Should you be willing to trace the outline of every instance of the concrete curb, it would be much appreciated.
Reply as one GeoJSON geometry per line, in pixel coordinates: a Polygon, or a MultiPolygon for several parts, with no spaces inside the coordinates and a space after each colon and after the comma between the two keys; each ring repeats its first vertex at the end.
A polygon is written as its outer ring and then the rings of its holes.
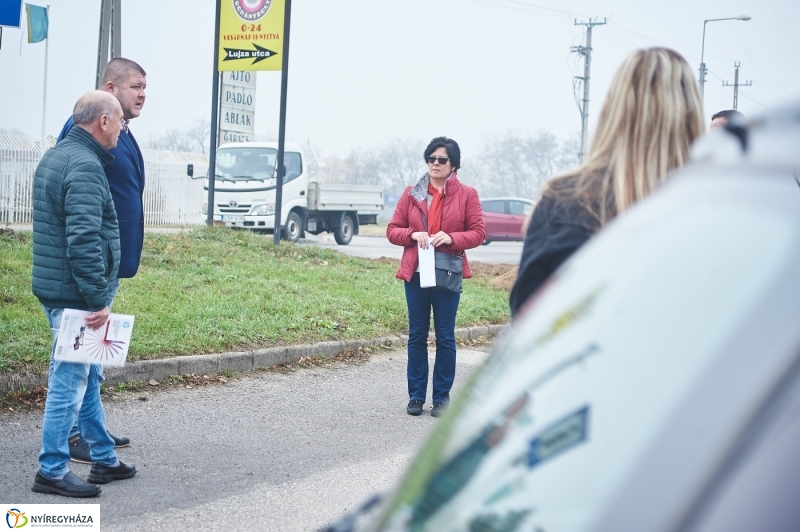
{"type": "MultiPolygon", "coordinates": [[[[145,360],[129,363],[122,367],[107,367],[104,371],[107,385],[121,382],[148,381],[152,379],[160,380],[175,375],[197,374],[217,374],[224,371],[247,372],[276,365],[294,362],[303,357],[316,356],[331,358],[344,352],[371,346],[382,346],[399,347],[407,344],[408,335],[401,335],[370,339],[335,341],[267,348],[248,351],[201,355],[191,355],[152,360],[145,360]]],[[[15,374],[0,375],[0,393],[4,394],[21,389],[47,385],[48,372],[38,374],[19,375],[15,374]]],[[[492,338],[501,334],[507,325],[490,325],[455,329],[456,339],[473,340],[483,336],[492,338]]],[[[434,339],[433,332],[429,338],[434,339]]]]}

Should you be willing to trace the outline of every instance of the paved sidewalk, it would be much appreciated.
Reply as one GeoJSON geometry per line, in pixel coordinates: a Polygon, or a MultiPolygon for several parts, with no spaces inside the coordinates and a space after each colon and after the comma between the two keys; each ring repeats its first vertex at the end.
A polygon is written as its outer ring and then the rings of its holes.
{"type": "MultiPolygon", "coordinates": [[[[379,350],[357,360],[301,367],[293,371],[259,371],[236,376],[223,383],[204,386],[148,386],[131,393],[115,394],[104,399],[107,424],[111,432],[131,438],[131,446],[118,451],[121,461],[135,464],[139,473],[132,479],[104,484],[99,498],[79,500],[31,492],[31,487],[38,465],[37,455],[41,446],[42,410],[0,413],[0,497],[8,504],[100,504],[101,528],[104,532],[192,531],[249,532],[259,531],[311,532],[353,510],[373,494],[391,490],[439,420],[430,416],[430,401],[421,416],[407,416],[406,349],[399,347],[379,350]]],[[[469,377],[489,357],[490,344],[459,346],[453,395],[469,381],[469,377]]],[[[81,478],[88,476],[90,465],[70,463],[70,470],[81,478]]],[[[436,347],[429,346],[429,367],[432,371],[436,347]]]]}

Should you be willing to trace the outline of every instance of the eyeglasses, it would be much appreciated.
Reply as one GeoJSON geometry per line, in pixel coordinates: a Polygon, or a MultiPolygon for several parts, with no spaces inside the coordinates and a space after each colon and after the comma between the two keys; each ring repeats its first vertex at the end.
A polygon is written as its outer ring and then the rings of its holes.
{"type": "Polygon", "coordinates": [[[446,164],[449,160],[449,158],[445,157],[428,156],[426,159],[428,164],[433,164],[438,161],[439,164],[442,165],[446,164]]]}

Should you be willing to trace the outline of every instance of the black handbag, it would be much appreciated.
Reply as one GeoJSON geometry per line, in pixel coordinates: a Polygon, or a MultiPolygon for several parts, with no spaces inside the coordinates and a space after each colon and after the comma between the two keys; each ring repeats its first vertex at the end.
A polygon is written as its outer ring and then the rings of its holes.
{"type": "Polygon", "coordinates": [[[462,287],[463,271],[463,257],[442,252],[435,251],[435,266],[436,284],[435,289],[444,291],[461,293],[463,291],[462,287]]]}
{"type": "MultiPolygon", "coordinates": [[[[438,290],[459,293],[463,292],[462,284],[463,276],[463,260],[462,255],[454,255],[438,251],[434,251],[436,284],[433,288],[438,290]]],[[[423,213],[422,217],[425,230],[428,233],[428,226],[426,217],[423,213]]]]}

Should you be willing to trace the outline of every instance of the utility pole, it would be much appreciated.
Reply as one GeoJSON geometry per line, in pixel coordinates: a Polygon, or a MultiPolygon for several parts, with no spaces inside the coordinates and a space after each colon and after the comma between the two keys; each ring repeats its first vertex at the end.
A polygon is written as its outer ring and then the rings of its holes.
{"type": "Polygon", "coordinates": [[[587,22],[579,22],[575,20],[574,25],[582,25],[586,26],[586,46],[573,46],[570,50],[584,56],[584,77],[575,76],[575,79],[581,80],[583,84],[583,95],[582,104],[579,108],[580,110],[582,123],[581,130],[581,142],[579,156],[579,163],[583,163],[585,152],[589,110],[590,79],[591,63],[592,41],[592,30],[594,26],[603,25],[607,24],[605,17],[602,22],[591,19],[587,22]]]}
{"type": "MultiPolygon", "coordinates": [[[[44,71],[43,94],[42,119],[41,138],[45,138],[46,113],[47,91],[47,82],[49,50],[49,27],[48,28],[48,34],[45,40],[45,52],[44,71]]],[[[46,9],[48,24],[49,25],[49,10],[50,6],[48,3],[46,9]]]]}
{"type": "Polygon", "coordinates": [[[114,58],[121,57],[121,0],[101,0],[101,7],[98,52],[96,74],[96,89],[100,88],[101,79],[106,66],[109,60],[114,58]],[[109,55],[109,45],[110,47],[110,58],[109,55]]]}
{"type": "Polygon", "coordinates": [[[733,110],[738,110],[738,88],[741,86],[752,86],[752,81],[748,80],[747,82],[739,84],[739,70],[741,63],[735,61],[735,80],[733,84],[727,82],[723,82],[723,87],[733,87],[734,92],[733,101],[733,110]]]}

